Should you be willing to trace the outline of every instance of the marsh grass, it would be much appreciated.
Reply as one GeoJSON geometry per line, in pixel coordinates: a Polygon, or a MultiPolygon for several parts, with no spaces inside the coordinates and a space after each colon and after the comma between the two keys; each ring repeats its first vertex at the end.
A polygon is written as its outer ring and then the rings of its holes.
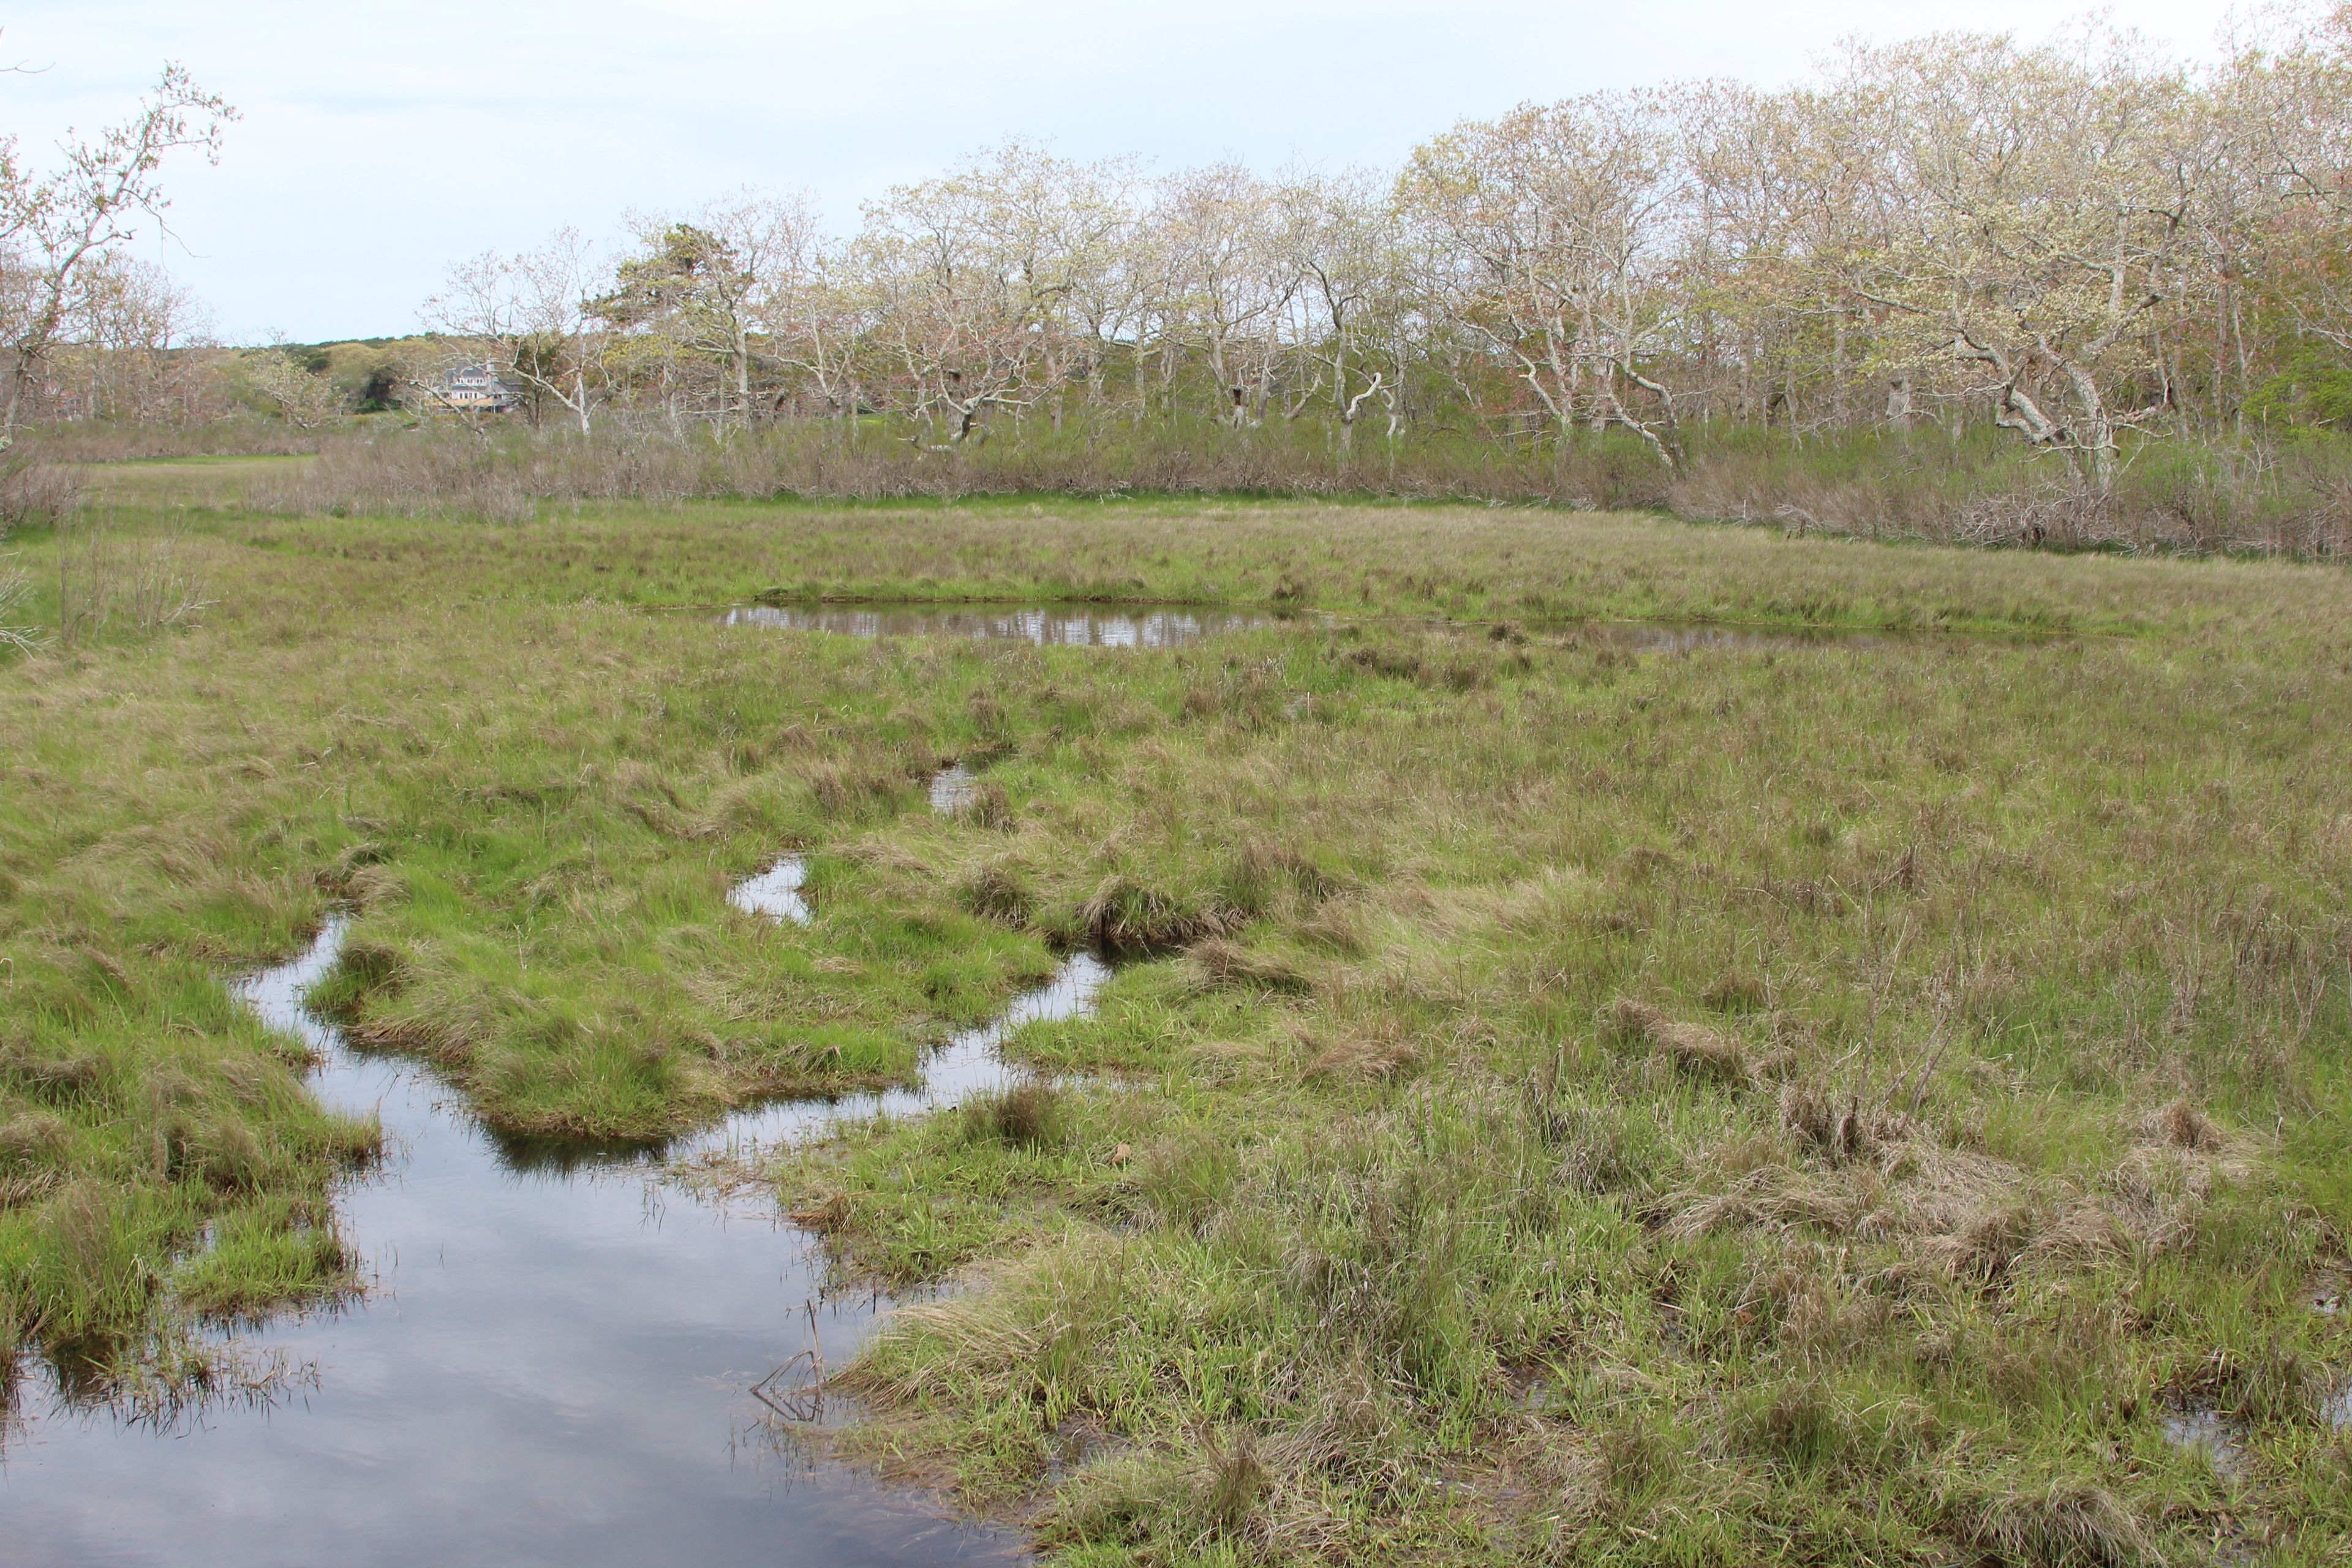
{"type": "Polygon", "coordinates": [[[1027,426],[949,454],[875,426],[803,421],[693,437],[610,425],[592,438],[516,428],[467,432],[374,420],[348,434],[289,440],[257,428],[240,445],[230,425],[152,448],[304,455],[316,460],[235,463],[200,476],[185,462],[139,461],[138,433],[54,431],[35,444],[52,463],[78,462],[106,494],[128,491],[195,483],[212,499],[287,514],[390,514],[515,522],[533,518],[541,505],[803,498],[822,502],[1037,497],[1327,500],[1535,505],[1574,510],[1660,509],[1691,520],[1760,523],[1797,532],[1982,546],[2333,556],[2352,549],[2352,441],[2323,432],[2231,437],[2186,431],[2134,441],[2115,487],[2095,494],[2058,457],[2023,447],[2003,431],[1938,426],[1803,437],[1751,428],[1691,429],[1683,465],[1670,471],[1631,436],[1580,433],[1566,442],[1501,439],[1431,426],[1396,443],[1340,449],[1314,421],[1242,430],[1199,419],[1095,425],[1080,417],[1060,430],[1027,426]]]}
{"type": "Polygon", "coordinates": [[[35,652],[39,645],[39,634],[26,613],[34,590],[27,574],[0,554],[0,650],[26,654],[35,652]]]}
{"type": "Polygon", "coordinates": [[[221,603],[201,624],[0,666],[6,774],[0,796],[0,1289],[20,1341],[118,1367],[175,1314],[236,1315],[347,1286],[324,1198],[371,1132],[314,1108],[291,1055],[226,1000],[217,978],[292,947],[331,902],[353,910],[346,962],[320,994],[365,1042],[429,1055],[495,1129],[657,1138],[759,1096],[905,1079],[925,1044],[983,1017],[1087,941],[1132,945],[1094,1017],[1029,1025],[1005,1050],[1063,1080],[795,1151],[769,1175],[848,1271],[970,1288],[902,1311],[840,1380],[872,1414],[838,1441],[1032,1521],[1066,1561],[2176,1562],[2230,1552],[2326,1562],[2352,1518],[2352,1455],[2322,1412],[2352,1367],[2345,1321],[2309,1304],[2345,1268],[2347,1086],[2352,586],[2331,566],[1940,551],[1521,510],[1036,500],[976,506],[591,508],[499,527],[188,510],[183,547],[221,603]],[[761,594],[1278,604],[1298,619],[1160,653],[775,632],[628,607],[742,602],[761,594]],[[1582,615],[1881,629],[1875,637],[1637,647],[1572,624],[1582,615]],[[808,857],[806,928],[738,915],[726,888],[788,849],[808,857]],[[2164,1413],[2225,1410],[2248,1458],[2235,1478],[2164,1440],[2164,1413]],[[935,816],[923,786],[946,758],[965,759],[1002,809],[935,816]]]}
{"type": "Polygon", "coordinates": [[[53,524],[55,637],[60,646],[68,649],[110,637],[143,637],[192,622],[214,605],[189,563],[182,536],[174,531],[125,533],[101,512],[79,511],[53,524]]]}
{"type": "MultiPolygon", "coordinates": [[[[216,419],[184,422],[123,420],[73,420],[32,428],[20,436],[20,448],[51,465],[96,464],[195,458],[308,455],[315,452],[324,438],[319,432],[300,430],[282,420],[257,416],[240,416],[216,419]]],[[[397,421],[354,419],[352,426],[362,431],[397,421]]]]}
{"type": "Polygon", "coordinates": [[[79,471],[60,462],[39,460],[16,450],[0,456],[0,539],[15,529],[51,526],[79,510],[85,489],[79,471]]]}

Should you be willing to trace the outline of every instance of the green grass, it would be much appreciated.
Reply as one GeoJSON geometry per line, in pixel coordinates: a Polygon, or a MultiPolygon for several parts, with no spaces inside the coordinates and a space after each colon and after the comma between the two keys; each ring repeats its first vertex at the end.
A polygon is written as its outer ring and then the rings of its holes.
{"type": "Polygon", "coordinates": [[[310,575],[362,595],[426,584],[459,602],[606,603],[645,606],[820,600],[982,601],[1240,604],[1354,615],[1541,620],[1663,619],[1897,630],[1949,629],[2126,634],[2244,614],[2271,584],[2305,582],[2299,566],[2260,561],[2200,562],[2181,576],[2126,557],[1987,552],[1787,538],[1764,531],[1539,510],[1164,500],[1115,502],[1048,498],[939,503],[700,502],[667,506],[543,507],[533,522],[453,528],[447,521],[261,517],[201,507],[158,515],[123,508],[128,520],[168,514],[247,570],[291,581],[310,575]],[[279,557],[273,571],[245,552],[279,557]],[[2242,581],[2246,594],[2212,591],[2242,581]]]}
{"type": "Polygon", "coordinates": [[[305,434],[264,421],[183,427],[68,424],[29,434],[27,449],[79,468],[97,493],[131,499],[197,498],[281,514],[408,515],[520,522],[550,504],[702,498],[856,497],[895,511],[921,496],[940,506],[1042,504],[1046,498],[1102,497],[1122,510],[1156,500],[1196,509],[1240,500],[1527,504],[1589,511],[1661,510],[1686,519],[1770,523],[1804,533],[2058,549],[2336,558],[2352,549],[2341,500],[2352,466],[2352,442],[2334,432],[2265,423],[2231,434],[2181,425],[2161,435],[2126,436],[2114,487],[2095,496],[2063,458],[1990,426],[1925,420],[1906,428],[1816,430],[1702,422],[1683,430],[1686,448],[1672,468],[1628,430],[1532,439],[1423,416],[1394,444],[1375,437],[1343,451],[1328,424],[1311,416],[1243,429],[1192,415],[1145,420],[1075,412],[1067,420],[1015,422],[950,455],[893,420],[783,420],[730,433],[635,431],[607,421],[593,437],[502,421],[478,430],[373,414],[305,434]],[[315,462],[167,470],[130,454],[200,450],[308,453],[315,462]]]}
{"type": "Polygon", "coordinates": [[[151,458],[76,465],[71,471],[91,502],[101,507],[217,506],[237,502],[252,481],[298,470],[316,458],[302,455],[204,455],[164,458],[151,458]]]}
{"type": "MultiPolygon", "coordinates": [[[[2352,866],[2352,584],[2334,566],[1885,547],[1631,518],[1509,510],[1063,501],[955,507],[592,509],[501,527],[174,510],[179,554],[218,602],[199,625],[0,665],[0,1293],[20,1342],[133,1362],[158,1324],[247,1314],[346,1283],[317,1222],[334,1172],[371,1138],[307,1102],[286,1052],[226,1001],[216,977],[290,950],[333,903],[356,910],[347,960],[322,994],[363,1040],[431,1056],[495,1127],[522,1135],[660,1136],[755,1097],[905,1079],[921,1042],[990,1015],[1071,942],[1104,937],[1133,951],[1094,1019],[1031,1026],[1010,1048],[1073,1079],[1061,1090],[862,1131],[765,1173],[850,1270],[965,1288],[902,1312],[845,1374],[870,1407],[849,1448],[1031,1521],[1066,1562],[1946,1562],[2330,1561],[2352,1520],[2352,1452],[2321,1405],[2352,1373],[2352,1330],[2308,1300],[2345,1261],[2352,866]],[[731,630],[647,608],[761,595],[1234,602],[1332,612],[1160,654],[731,630]],[[1588,616],[1920,631],[1644,653],[1566,623],[1588,616]],[[812,926],[775,927],[729,910],[725,888],[788,848],[811,856],[812,926]],[[2234,1479],[2162,1440],[2161,1415],[2192,1406],[2227,1414],[2249,1457],[2234,1479]],[[920,780],[951,756],[1003,793],[987,819],[931,817],[920,780]]],[[[16,541],[38,583],[56,541],[16,541]]],[[[121,511],[126,549],[165,515],[121,511]]]]}

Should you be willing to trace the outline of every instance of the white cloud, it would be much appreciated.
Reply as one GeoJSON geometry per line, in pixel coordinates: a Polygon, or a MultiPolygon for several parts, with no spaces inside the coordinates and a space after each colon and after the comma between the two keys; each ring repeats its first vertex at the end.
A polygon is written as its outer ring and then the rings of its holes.
{"type": "MultiPolygon", "coordinates": [[[[1381,0],[1202,0],[1118,5],[1102,0],[771,0],[415,1],[397,7],[323,6],[312,0],[55,0],[7,20],[0,55],[49,68],[0,80],[7,122],[37,152],[68,122],[91,127],[117,115],[167,57],[243,110],[221,166],[175,169],[172,268],[211,302],[226,334],[257,339],[273,328],[304,339],[404,331],[454,258],[530,242],[562,223],[607,231],[625,209],[687,207],[741,184],[809,187],[845,223],[860,198],[1012,134],[1045,139],[1069,155],[1142,153],[1162,167],[1231,154],[1268,169],[1290,161],[1386,162],[1455,119],[1588,89],[1706,74],[1783,81],[1848,34],[1886,39],[1945,27],[2011,28],[2032,37],[2095,8],[2068,0],[1954,0],[1771,5],[1699,0],[1643,9],[1556,0],[1492,0],[1450,7],[1381,0]]],[[[2225,8],[2220,0],[2145,0],[2119,17],[2181,53],[2207,52],[2225,8]]]]}

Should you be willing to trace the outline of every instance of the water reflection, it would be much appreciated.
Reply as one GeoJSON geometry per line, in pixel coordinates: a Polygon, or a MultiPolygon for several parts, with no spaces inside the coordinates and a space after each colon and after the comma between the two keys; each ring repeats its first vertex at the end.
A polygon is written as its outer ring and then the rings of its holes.
{"type": "MultiPolygon", "coordinates": [[[[351,1183],[338,1199],[347,1238],[362,1252],[375,1286],[360,1304],[280,1321],[235,1339],[239,1352],[318,1368],[318,1384],[276,1412],[227,1408],[162,1433],[76,1407],[55,1389],[18,1385],[23,1421],[0,1466],[0,1561],[9,1563],[344,1564],[442,1563],[620,1564],[734,1561],[835,1564],[1009,1563],[1021,1546],[1008,1531],[952,1522],[780,1435],[752,1386],[805,1352],[844,1361],[889,1303],[827,1290],[812,1238],[774,1220],[769,1199],[738,1211],[653,1183],[646,1147],[522,1142],[491,1137],[414,1062],[348,1050],[339,1030],[302,1007],[301,995],[333,965],[345,927],[336,920],[299,960],[237,983],[236,992],[274,1026],[301,1037],[321,1059],[313,1086],[331,1105],[381,1114],[390,1144],[383,1170],[351,1183]]],[[[1020,1023],[1083,1011],[1108,972],[1083,954],[990,1026],[961,1034],[931,1056],[921,1089],[757,1108],[669,1151],[703,1153],[803,1135],[841,1117],[929,1110],[1009,1078],[995,1047],[1020,1023]]]]}
{"type": "MultiPolygon", "coordinates": [[[[1009,1088],[1028,1075],[998,1054],[1003,1039],[1028,1024],[1082,1016],[1093,1010],[1097,994],[1112,971],[1097,954],[1082,952],[1066,957],[1045,984],[1014,997],[1003,1013],[985,1025],[954,1034],[924,1058],[922,1080],[918,1086],[826,1098],[780,1100],[738,1112],[716,1130],[667,1144],[663,1152],[670,1160],[688,1161],[819,1135],[843,1121],[919,1114],[954,1105],[974,1095],[1009,1088]]],[[[790,866],[795,888],[804,868],[798,857],[789,857],[763,876],[738,885],[730,900],[790,866]]],[[[794,894],[799,914],[769,913],[806,922],[811,917],[794,894]]],[[[938,778],[934,779],[933,803],[938,805],[938,778]]]]}
{"type": "Polygon", "coordinates": [[[1659,652],[1834,646],[1869,647],[1896,637],[1934,634],[1818,626],[1702,622],[1531,619],[1520,622],[1457,621],[1438,617],[1350,616],[1321,611],[1282,614],[1202,605],[1127,607],[895,604],[809,605],[730,606],[719,618],[722,625],[816,631],[864,637],[923,636],[1025,641],[1034,645],[1152,648],[1181,647],[1217,634],[1283,626],[1422,628],[1462,634],[1524,635],[1598,641],[1622,648],[1659,652]]]}
{"type": "Polygon", "coordinates": [[[971,808],[977,797],[977,777],[969,768],[957,762],[933,774],[929,785],[929,802],[934,815],[952,816],[971,808]]]}
{"type": "Polygon", "coordinates": [[[2168,1445],[2185,1452],[2202,1454],[2216,1474],[2226,1479],[2242,1479],[2247,1472],[2249,1458],[2233,1426],[2219,1413],[2209,1409],[2190,1409],[2164,1415],[2159,1426],[2168,1445]]]}
{"type": "Polygon", "coordinates": [[[855,1094],[826,1101],[786,1101],[738,1114],[716,1132],[693,1141],[680,1152],[698,1155],[805,1137],[832,1122],[919,1114],[957,1104],[975,1095],[1003,1089],[1024,1079],[1024,1071],[1003,1061],[997,1048],[1009,1035],[1031,1023],[1076,1017],[1092,1011],[1097,993],[1112,971],[1096,953],[1080,952],[1065,959],[1048,984],[1015,998],[1002,1016],[988,1024],[956,1034],[925,1058],[923,1081],[918,1088],[855,1094]]]}
{"type": "Polygon", "coordinates": [[[722,624],[825,632],[863,637],[925,636],[1025,641],[1034,645],[1157,649],[1181,647],[1219,633],[1256,629],[1276,624],[1276,618],[1267,614],[1196,606],[1102,608],[1085,606],[1030,606],[833,605],[740,605],[724,612],[722,624]]]}
{"type": "Polygon", "coordinates": [[[801,891],[806,874],[805,859],[787,855],[764,872],[736,885],[728,894],[729,903],[743,911],[806,925],[813,915],[801,891]]]}

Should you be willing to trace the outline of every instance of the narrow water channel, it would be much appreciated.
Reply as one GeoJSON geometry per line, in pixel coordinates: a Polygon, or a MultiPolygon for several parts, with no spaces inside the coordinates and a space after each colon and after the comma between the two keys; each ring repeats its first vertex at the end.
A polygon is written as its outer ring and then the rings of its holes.
{"type": "MultiPolygon", "coordinates": [[[[364,1300],[237,1335],[245,1351],[314,1370],[316,1382],[261,1408],[232,1403],[157,1430],[80,1409],[28,1386],[30,1412],[0,1457],[0,1563],[130,1564],[946,1564],[1014,1561],[1022,1545],[1010,1532],[942,1520],[933,1506],[820,1458],[766,1416],[751,1386],[818,1340],[825,1362],[838,1368],[889,1306],[873,1296],[827,1294],[814,1239],[780,1221],[767,1200],[748,1210],[683,1198],[643,1156],[516,1161],[429,1072],[404,1059],[355,1052],[300,999],[333,965],[344,928],[334,921],[299,959],[239,982],[236,991],[273,1026],[304,1038],[321,1060],[312,1084],[329,1103],[381,1114],[391,1149],[383,1171],[352,1181],[338,1197],[343,1230],[374,1279],[364,1300]]],[[[995,1048],[1021,1023],[1085,1012],[1108,971],[1083,953],[989,1026],[962,1033],[930,1056],[920,1089],[752,1108],[669,1153],[803,1136],[833,1118],[945,1105],[1012,1076],[995,1048]]],[[[795,859],[737,890],[779,918],[805,918],[795,859]]]]}

